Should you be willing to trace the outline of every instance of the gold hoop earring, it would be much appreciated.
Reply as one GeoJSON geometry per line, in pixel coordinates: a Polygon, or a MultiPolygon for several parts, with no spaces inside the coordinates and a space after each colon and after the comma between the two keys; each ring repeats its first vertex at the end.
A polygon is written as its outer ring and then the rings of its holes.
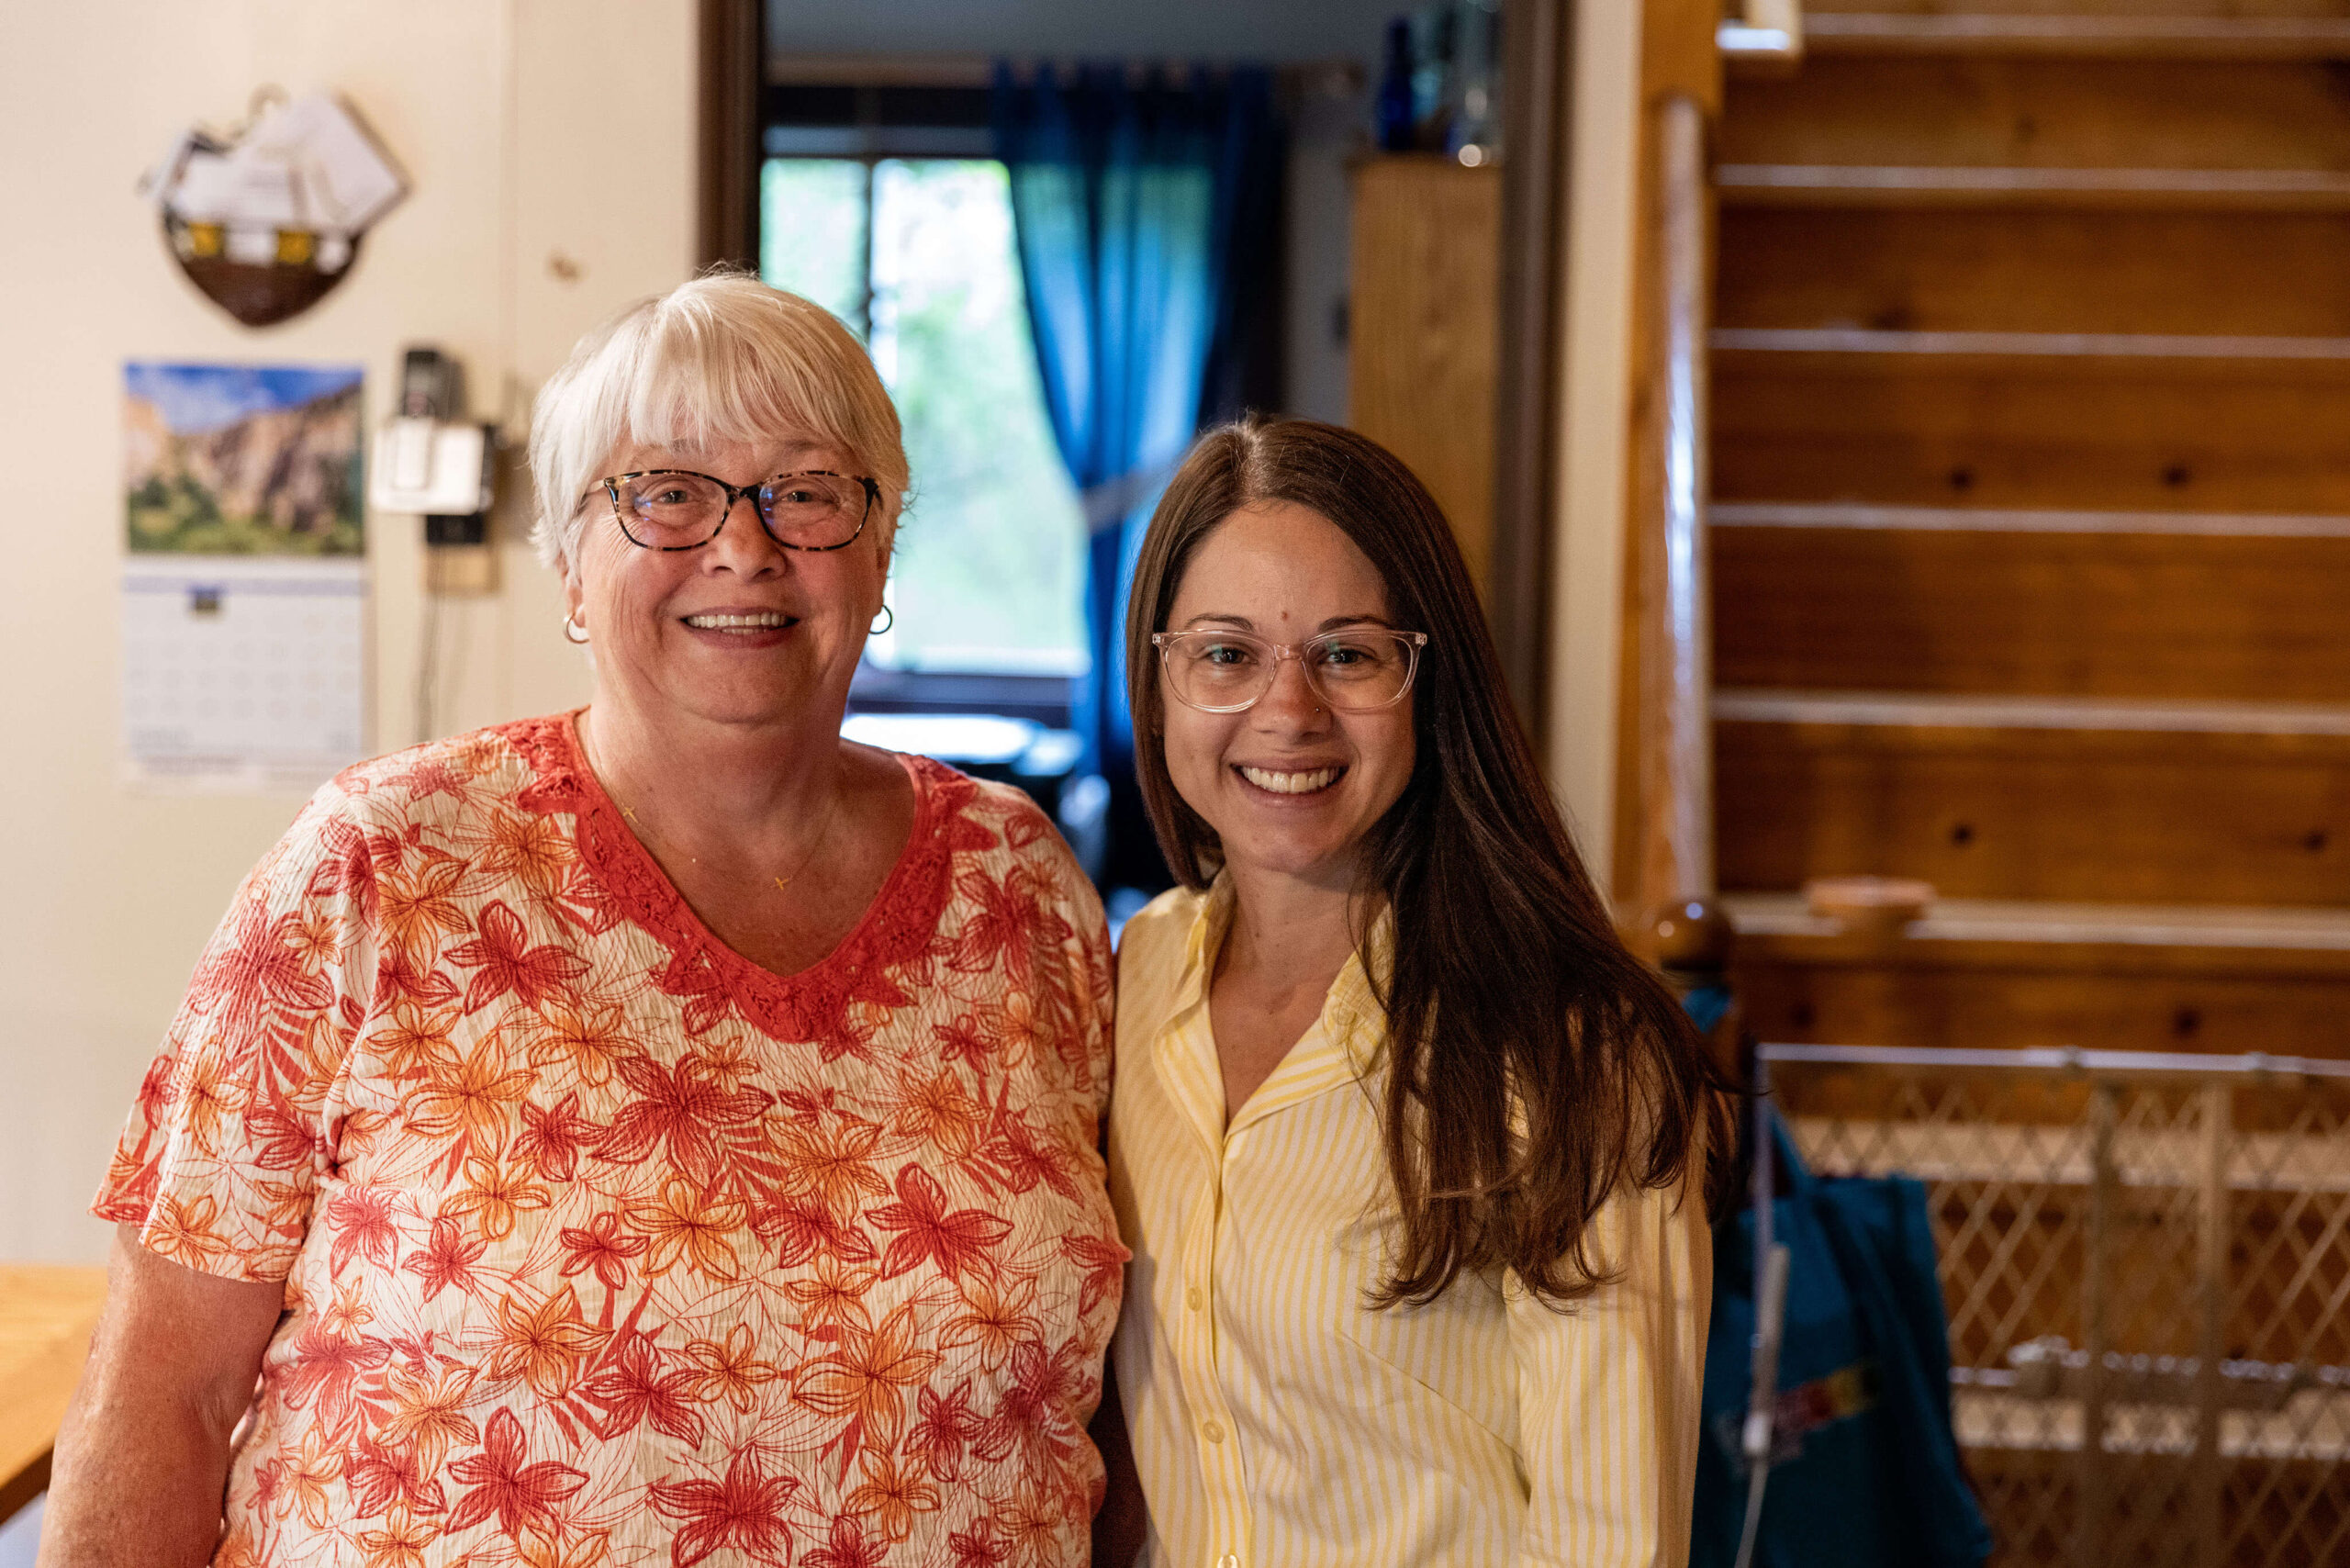
{"type": "Polygon", "coordinates": [[[576,612],[567,613],[563,623],[564,633],[567,641],[576,645],[585,645],[590,642],[590,637],[586,628],[576,623],[576,612]]]}
{"type": "Polygon", "coordinates": [[[894,627],[894,612],[892,608],[885,604],[881,613],[883,618],[880,625],[868,625],[868,635],[878,635],[886,633],[894,627]]]}

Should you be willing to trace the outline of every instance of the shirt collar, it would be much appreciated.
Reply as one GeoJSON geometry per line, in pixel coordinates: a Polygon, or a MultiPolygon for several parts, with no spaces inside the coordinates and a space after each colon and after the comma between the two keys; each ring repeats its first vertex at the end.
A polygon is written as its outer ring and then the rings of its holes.
{"type": "Polygon", "coordinates": [[[1207,989],[1216,958],[1230,929],[1236,899],[1228,875],[1220,872],[1199,903],[1186,940],[1182,970],[1161,1040],[1189,1060],[1169,1063],[1203,1132],[1226,1137],[1250,1123],[1344,1085],[1370,1079],[1380,1064],[1384,1040],[1384,1017],[1371,976],[1389,971],[1393,948],[1393,921],[1385,911],[1375,920],[1361,949],[1350,956],[1336,978],[1316,1020],[1246,1103],[1226,1123],[1221,1078],[1207,1018],[1207,989]]]}

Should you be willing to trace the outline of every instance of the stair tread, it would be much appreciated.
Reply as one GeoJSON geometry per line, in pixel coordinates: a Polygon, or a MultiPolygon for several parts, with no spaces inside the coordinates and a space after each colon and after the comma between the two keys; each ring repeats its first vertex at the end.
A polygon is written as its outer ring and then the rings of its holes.
{"type": "Polygon", "coordinates": [[[1815,53],[2028,53],[2287,60],[2332,58],[2350,51],[2350,18],[2144,16],[1843,13],[1811,13],[1805,17],[1807,48],[1815,53]]]}
{"type": "Polygon", "coordinates": [[[1906,692],[1720,688],[1714,692],[1711,713],[1718,722],[1986,729],[2083,730],[2231,734],[2350,736],[2350,705],[2097,697],[1993,696],[1906,692]]]}
{"type": "Polygon", "coordinates": [[[2264,359],[2350,362],[2350,336],[2314,336],[1965,330],[1909,330],[1852,328],[1715,328],[1709,337],[1716,352],[1735,352],[2086,358],[2264,359]]]}
{"type": "Polygon", "coordinates": [[[1714,527],[2104,534],[2165,534],[2232,537],[2350,538],[2350,516],[2256,512],[2117,511],[1884,506],[1852,503],[1719,502],[1709,505],[1707,521],[1714,527]]]}
{"type": "Polygon", "coordinates": [[[1894,165],[1725,162],[1715,169],[1715,185],[1725,202],[1894,203],[1920,202],[2202,205],[2328,210],[2350,207],[2350,173],[2322,169],[2193,169],[1967,165],[1894,165]]]}
{"type": "MultiPolygon", "coordinates": [[[[2222,948],[2350,953],[2350,910],[2313,907],[2181,905],[1943,899],[1906,929],[1908,940],[2222,948]]],[[[1741,936],[1834,938],[1842,935],[1838,922],[1811,913],[1800,892],[1723,893],[1719,901],[1741,936]]]]}

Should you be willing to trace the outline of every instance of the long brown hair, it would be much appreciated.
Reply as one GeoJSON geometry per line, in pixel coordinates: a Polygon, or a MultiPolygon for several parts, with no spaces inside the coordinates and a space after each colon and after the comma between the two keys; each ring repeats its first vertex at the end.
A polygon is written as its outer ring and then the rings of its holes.
{"type": "Polygon", "coordinates": [[[1127,673],[1141,790],[1169,868],[1187,888],[1205,889],[1222,857],[1215,833],[1175,791],[1165,756],[1163,699],[1151,634],[1165,629],[1181,578],[1199,544],[1238,508],[1269,500],[1297,504],[1330,520],[1368,556],[1385,580],[1393,623],[1429,635],[1413,697],[1417,764],[1402,795],[1374,829],[1362,858],[1359,906],[1393,913],[1393,969],[1374,977],[1389,1025],[1383,1145],[1401,1208],[1393,1276],[1377,1292],[1381,1305],[1431,1302],[1462,1272],[1505,1267],[1555,1307],[1589,1293],[1609,1268],[1591,1249],[1590,1224],[1610,1197],[1627,1187],[1672,1188],[1708,1147],[1726,1154],[1724,1108],[1696,1031],[1661,980],[1624,948],[1574,848],[1507,699],[1502,671],[1465,566],[1440,509],[1406,465],[1363,435],[1314,420],[1227,424],[1200,439],[1168,487],[1141,547],[1127,619],[1127,673]]]}

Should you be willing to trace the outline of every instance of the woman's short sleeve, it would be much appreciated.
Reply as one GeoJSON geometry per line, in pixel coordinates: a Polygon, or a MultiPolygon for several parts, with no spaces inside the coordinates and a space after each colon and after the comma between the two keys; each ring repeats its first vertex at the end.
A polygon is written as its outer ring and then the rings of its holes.
{"type": "Polygon", "coordinates": [[[335,1091],[344,1058],[366,1012],[374,983],[375,890],[370,833],[341,782],[324,787],[240,887],[196,968],[185,998],[142,1083],[92,1209],[99,1218],[139,1226],[142,1245],[187,1267],[235,1279],[272,1282],[286,1278],[308,1230],[319,1178],[330,1169],[340,1127],[335,1091]]]}

